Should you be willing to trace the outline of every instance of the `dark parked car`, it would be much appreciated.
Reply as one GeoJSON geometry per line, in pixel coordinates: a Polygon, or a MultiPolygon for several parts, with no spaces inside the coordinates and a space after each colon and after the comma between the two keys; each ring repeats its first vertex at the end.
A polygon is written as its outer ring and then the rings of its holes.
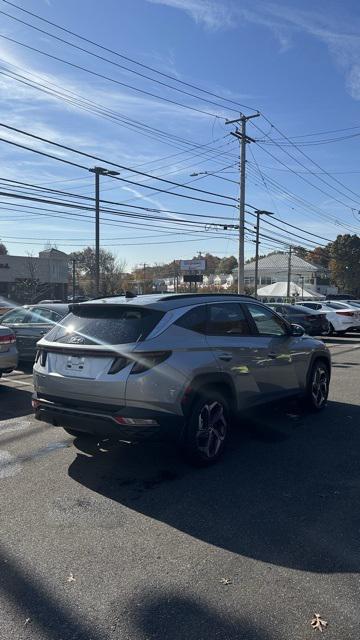
{"type": "Polygon", "coordinates": [[[268,305],[292,324],[297,324],[303,327],[308,335],[327,335],[330,331],[330,326],[326,314],[326,312],[318,311],[299,305],[295,305],[284,303],[276,303],[268,305]]]}
{"type": "Polygon", "coordinates": [[[53,328],[55,324],[64,318],[69,313],[69,308],[67,304],[41,304],[29,306],[27,305],[13,309],[0,318],[0,324],[4,326],[10,327],[15,334],[19,359],[23,361],[32,361],[35,359],[37,342],[53,328]]]}

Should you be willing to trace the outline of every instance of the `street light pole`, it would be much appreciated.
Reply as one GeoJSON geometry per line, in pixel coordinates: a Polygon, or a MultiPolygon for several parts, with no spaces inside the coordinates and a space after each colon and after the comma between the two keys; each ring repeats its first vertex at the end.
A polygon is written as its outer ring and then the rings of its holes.
{"type": "Polygon", "coordinates": [[[269,211],[261,210],[255,210],[256,218],[256,243],[255,266],[255,275],[254,292],[254,296],[257,297],[258,274],[259,249],[260,221],[261,215],[274,215],[274,213],[269,211]]]}
{"type": "Polygon", "coordinates": [[[97,297],[100,295],[100,175],[109,176],[115,176],[119,175],[119,172],[106,169],[106,168],[96,166],[88,170],[95,174],[95,293],[97,297]]]}

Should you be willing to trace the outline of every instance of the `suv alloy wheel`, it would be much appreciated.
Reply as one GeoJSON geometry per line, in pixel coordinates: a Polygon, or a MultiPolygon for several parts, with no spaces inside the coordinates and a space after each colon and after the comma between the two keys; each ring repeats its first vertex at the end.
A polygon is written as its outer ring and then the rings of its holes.
{"type": "Polygon", "coordinates": [[[216,462],[223,452],[229,428],[229,408],[227,400],[218,392],[210,388],[199,391],[198,398],[191,409],[186,425],[185,440],[185,452],[190,461],[197,465],[204,466],[216,462]]]}
{"type": "Polygon", "coordinates": [[[312,368],[308,384],[307,393],[308,404],[313,411],[321,411],[325,406],[327,401],[329,390],[329,383],[330,381],[328,368],[325,363],[321,361],[316,361],[312,368]]]}

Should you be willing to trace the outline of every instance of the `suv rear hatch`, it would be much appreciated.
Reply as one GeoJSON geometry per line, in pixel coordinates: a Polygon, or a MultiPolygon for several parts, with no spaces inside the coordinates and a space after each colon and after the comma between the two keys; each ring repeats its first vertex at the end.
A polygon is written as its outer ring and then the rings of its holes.
{"type": "Polygon", "coordinates": [[[44,395],[56,398],[69,399],[110,404],[125,405],[127,379],[134,363],[131,355],[137,345],[146,338],[163,316],[163,312],[145,307],[126,304],[90,303],[72,305],[70,314],[55,327],[38,344],[38,351],[34,368],[36,389],[40,396],[44,395]]]}

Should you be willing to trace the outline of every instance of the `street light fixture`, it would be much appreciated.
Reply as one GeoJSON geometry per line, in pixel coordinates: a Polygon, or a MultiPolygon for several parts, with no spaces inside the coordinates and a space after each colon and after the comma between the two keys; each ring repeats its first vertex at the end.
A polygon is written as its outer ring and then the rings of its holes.
{"type": "Polygon", "coordinates": [[[257,297],[258,274],[259,251],[259,247],[260,241],[259,243],[260,227],[260,219],[261,215],[267,215],[271,216],[275,213],[264,210],[255,210],[256,218],[256,243],[255,266],[255,275],[254,292],[254,296],[257,297]]]}
{"type": "Polygon", "coordinates": [[[88,170],[95,174],[95,288],[96,296],[100,296],[100,175],[105,176],[115,176],[119,175],[119,172],[96,166],[88,170]]]}

